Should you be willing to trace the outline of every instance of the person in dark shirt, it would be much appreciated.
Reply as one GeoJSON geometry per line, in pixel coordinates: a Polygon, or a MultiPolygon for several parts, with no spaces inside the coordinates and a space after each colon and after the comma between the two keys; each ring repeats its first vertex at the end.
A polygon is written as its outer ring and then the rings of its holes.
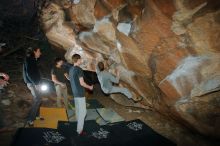
{"type": "Polygon", "coordinates": [[[39,108],[41,103],[41,98],[39,92],[39,85],[41,78],[40,73],[37,62],[41,55],[41,51],[40,48],[35,48],[33,49],[29,48],[26,53],[26,57],[24,61],[23,68],[23,77],[24,81],[27,85],[28,89],[30,90],[33,97],[33,103],[28,116],[27,121],[27,125],[28,123],[31,127],[33,125],[33,121],[34,121],[38,113],[39,108]]]}
{"type": "Polygon", "coordinates": [[[68,100],[67,87],[65,81],[66,83],[66,79],[68,79],[68,75],[66,70],[64,69],[63,65],[64,61],[60,58],[56,58],[54,62],[55,63],[55,67],[51,70],[52,81],[53,81],[55,86],[57,97],[57,107],[61,107],[61,99],[63,96],[64,100],[64,104],[67,111],[68,109],[68,100]]]}
{"type": "Polygon", "coordinates": [[[86,88],[90,90],[93,90],[93,86],[87,85],[84,81],[83,75],[83,71],[80,67],[81,62],[81,56],[78,54],[74,54],[72,57],[72,61],[73,59],[74,66],[71,67],[69,71],[69,76],[72,90],[74,98],[75,108],[76,115],[77,121],[77,133],[80,135],[84,134],[83,130],[85,115],[86,117],[86,106],[85,93],[85,89],[83,88],[86,88]]]}

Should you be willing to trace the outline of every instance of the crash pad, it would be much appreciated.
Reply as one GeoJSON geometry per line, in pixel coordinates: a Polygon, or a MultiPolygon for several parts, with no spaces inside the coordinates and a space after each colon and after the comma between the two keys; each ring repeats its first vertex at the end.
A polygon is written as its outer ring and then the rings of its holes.
{"type": "Polygon", "coordinates": [[[136,119],[131,121],[115,123],[110,125],[102,125],[104,126],[97,125],[95,121],[85,121],[84,127],[84,131],[86,131],[86,135],[80,136],[76,133],[76,122],[70,122],[60,121],[57,129],[43,128],[20,128],[16,133],[12,142],[12,146],[71,146],[175,146],[176,144],[171,141],[158,133],[152,129],[147,125],[140,120],[136,119]]]}
{"type": "Polygon", "coordinates": [[[59,121],[68,121],[67,115],[66,113],[66,109],[64,108],[52,108],[44,107],[40,107],[40,116],[44,118],[44,120],[35,120],[34,123],[34,127],[52,128],[56,129],[57,127],[58,120],[59,121]]]}

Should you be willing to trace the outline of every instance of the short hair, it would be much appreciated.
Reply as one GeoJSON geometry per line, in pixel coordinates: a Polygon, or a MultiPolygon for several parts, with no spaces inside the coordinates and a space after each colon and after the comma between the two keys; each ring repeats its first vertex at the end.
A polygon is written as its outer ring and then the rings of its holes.
{"type": "Polygon", "coordinates": [[[58,57],[54,59],[54,63],[56,66],[58,62],[64,60],[62,58],[58,57]]]}
{"type": "Polygon", "coordinates": [[[39,49],[41,49],[39,47],[35,47],[34,49],[33,47],[33,52],[35,52],[39,49]]]}
{"type": "Polygon", "coordinates": [[[104,70],[104,63],[103,62],[99,62],[98,65],[99,70],[102,71],[104,70]]]}
{"type": "Polygon", "coordinates": [[[81,59],[81,56],[79,54],[75,54],[72,56],[72,60],[74,64],[75,63],[80,59],[81,59]]]}

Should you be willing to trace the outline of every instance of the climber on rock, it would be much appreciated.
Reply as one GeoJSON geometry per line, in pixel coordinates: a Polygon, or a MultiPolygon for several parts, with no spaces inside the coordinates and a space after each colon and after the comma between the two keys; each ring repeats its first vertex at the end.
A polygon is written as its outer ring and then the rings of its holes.
{"type": "Polygon", "coordinates": [[[116,93],[121,93],[125,95],[128,99],[132,99],[134,102],[138,102],[142,100],[144,98],[142,97],[138,97],[132,96],[131,92],[126,88],[122,87],[114,86],[113,83],[118,84],[119,82],[119,80],[120,76],[118,71],[116,74],[116,76],[112,75],[112,74],[105,70],[105,66],[103,62],[98,62],[97,66],[96,67],[96,71],[98,78],[99,81],[101,86],[102,91],[107,94],[116,93]]]}

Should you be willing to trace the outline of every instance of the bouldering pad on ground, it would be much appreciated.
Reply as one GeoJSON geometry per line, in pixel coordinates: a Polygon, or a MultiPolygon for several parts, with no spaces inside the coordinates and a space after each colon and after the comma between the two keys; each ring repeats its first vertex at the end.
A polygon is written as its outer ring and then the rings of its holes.
{"type": "Polygon", "coordinates": [[[77,135],[76,130],[76,122],[72,122],[60,121],[57,129],[43,128],[22,128],[18,130],[15,135],[11,146],[41,146],[45,145],[56,146],[86,146],[90,145],[95,146],[150,146],[175,146],[176,144],[159,134],[152,129],[140,120],[134,120],[126,122],[125,121],[109,125],[105,125],[101,126],[96,124],[95,121],[85,121],[84,129],[87,133],[83,136],[77,135]]]}
{"type": "Polygon", "coordinates": [[[34,123],[34,127],[48,128],[52,128],[56,129],[57,127],[58,120],[59,121],[68,121],[67,115],[66,113],[66,109],[64,108],[52,108],[44,107],[40,107],[40,116],[44,118],[44,120],[35,120],[34,123]]]}
{"type": "Polygon", "coordinates": [[[105,125],[107,123],[112,123],[124,121],[125,120],[112,109],[110,108],[99,108],[95,110],[97,111],[97,112],[102,118],[106,123],[98,123],[101,125],[105,125]]]}
{"type": "MultiPolygon", "coordinates": [[[[125,120],[113,110],[110,108],[98,108],[96,109],[87,109],[87,117],[86,115],[85,121],[90,120],[94,120],[100,125],[105,125],[111,123],[120,122],[125,120]]],[[[68,110],[67,113],[69,120],[70,121],[76,121],[75,112],[75,110],[68,110]]]]}

